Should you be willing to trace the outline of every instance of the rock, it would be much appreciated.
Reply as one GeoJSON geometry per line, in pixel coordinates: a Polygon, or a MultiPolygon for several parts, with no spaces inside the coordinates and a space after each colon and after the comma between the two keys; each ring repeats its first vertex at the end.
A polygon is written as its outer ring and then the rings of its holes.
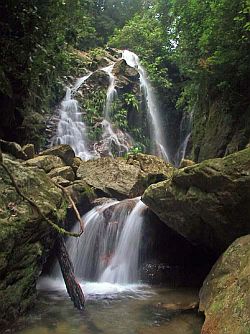
{"type": "Polygon", "coordinates": [[[64,167],[65,165],[61,158],[57,157],[59,156],[51,155],[40,155],[42,156],[38,156],[32,159],[27,160],[23,165],[26,166],[33,167],[37,167],[44,170],[47,173],[56,168],[64,167]]]}
{"type": "Polygon", "coordinates": [[[39,154],[40,156],[49,155],[57,156],[63,160],[65,164],[70,166],[73,164],[75,156],[75,154],[73,150],[69,145],[62,144],[60,145],[54,146],[44,151],[39,154]]]}
{"type": "Polygon", "coordinates": [[[83,214],[87,212],[93,206],[92,203],[97,197],[95,192],[93,188],[90,186],[84,181],[80,180],[77,180],[67,187],[66,188],[66,189],[76,204],[80,213],[83,214]]]}
{"type": "Polygon", "coordinates": [[[181,163],[180,164],[179,168],[183,168],[191,166],[192,166],[196,163],[194,161],[186,159],[182,159],[181,163]]]}
{"type": "Polygon", "coordinates": [[[154,156],[140,154],[140,155],[127,158],[129,159],[117,158],[115,159],[108,157],[82,162],[77,172],[77,177],[85,182],[90,186],[94,188],[99,196],[104,196],[113,197],[118,199],[131,198],[141,195],[148,185],[154,182],[160,181],[169,177],[174,168],[154,156]]]}
{"type": "Polygon", "coordinates": [[[218,255],[228,247],[236,238],[245,234],[249,233],[249,225],[246,217],[250,217],[250,149],[246,149],[221,159],[212,159],[193,166],[182,169],[173,175],[172,179],[150,186],[145,192],[142,199],[147,206],[154,212],[170,227],[196,245],[200,245],[218,255]]]}
{"type": "MultiPolygon", "coordinates": [[[[19,196],[4,169],[0,167],[0,301],[0,326],[4,325],[5,321],[14,321],[18,315],[22,314],[33,305],[36,295],[36,282],[42,270],[42,266],[54,244],[54,233],[44,220],[28,202],[19,196]]],[[[4,162],[13,175],[20,188],[28,197],[33,199],[41,209],[44,215],[50,218],[50,220],[56,224],[63,220],[66,214],[66,203],[62,196],[61,190],[57,188],[43,170],[25,167],[24,164],[5,158],[4,162]]]]}
{"type": "Polygon", "coordinates": [[[25,160],[29,159],[28,158],[24,151],[22,149],[20,145],[14,142],[8,142],[1,139],[0,140],[0,146],[3,153],[7,153],[12,155],[13,156],[18,159],[25,160]]]}
{"type": "Polygon", "coordinates": [[[54,182],[59,185],[63,187],[67,187],[70,186],[71,182],[71,181],[68,180],[63,178],[64,177],[58,176],[54,177],[51,178],[53,182],[54,182]]]}
{"type": "Polygon", "coordinates": [[[106,87],[106,89],[109,85],[109,76],[105,71],[101,70],[97,70],[90,76],[87,82],[89,82],[87,83],[96,87],[97,86],[106,87]]]}
{"type": "Polygon", "coordinates": [[[51,170],[48,174],[51,178],[60,177],[61,177],[66,180],[73,182],[75,179],[75,174],[73,170],[70,166],[65,166],[63,167],[59,167],[51,170]]]}
{"type": "Polygon", "coordinates": [[[78,169],[80,165],[82,160],[80,159],[82,158],[76,157],[73,159],[73,162],[71,166],[73,170],[75,173],[76,174],[78,169]]]}
{"type": "Polygon", "coordinates": [[[205,322],[202,328],[202,334],[248,334],[250,327],[250,301],[249,297],[250,285],[250,235],[246,235],[236,240],[225,252],[218,260],[207,277],[200,291],[200,301],[199,310],[205,313],[205,322]]]}
{"type": "Polygon", "coordinates": [[[133,81],[138,81],[140,76],[139,77],[139,72],[134,68],[128,65],[124,59],[120,59],[120,60],[116,62],[113,68],[113,71],[112,71],[115,76],[119,78],[119,76],[124,76],[128,78],[133,81]]]}
{"type": "Polygon", "coordinates": [[[35,157],[35,149],[33,144],[27,144],[23,146],[22,149],[25,154],[26,154],[27,158],[27,159],[31,159],[35,157]]]}
{"type": "Polygon", "coordinates": [[[157,306],[157,308],[165,309],[165,310],[174,312],[178,311],[182,311],[193,310],[197,308],[198,308],[199,303],[198,300],[190,303],[180,303],[182,302],[174,303],[159,303],[155,306],[157,306]]]}
{"type": "Polygon", "coordinates": [[[139,73],[135,68],[129,66],[124,59],[121,59],[116,62],[112,71],[116,78],[115,83],[116,88],[119,94],[122,94],[128,92],[136,94],[140,94],[139,73]]]}

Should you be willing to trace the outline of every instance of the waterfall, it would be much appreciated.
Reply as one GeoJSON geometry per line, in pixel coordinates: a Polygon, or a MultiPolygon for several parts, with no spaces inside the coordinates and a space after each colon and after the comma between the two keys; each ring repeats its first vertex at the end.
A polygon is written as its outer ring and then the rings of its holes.
{"type": "Polygon", "coordinates": [[[138,70],[140,77],[141,90],[144,95],[148,113],[150,130],[153,143],[152,153],[160,157],[169,162],[169,155],[167,151],[165,140],[163,132],[162,122],[159,111],[157,106],[156,99],[153,88],[148,80],[146,71],[141,64],[138,56],[134,53],[127,50],[123,50],[122,58],[126,61],[128,65],[138,70]]]}
{"type": "Polygon", "coordinates": [[[191,111],[191,114],[185,113],[183,114],[182,119],[180,125],[180,143],[174,160],[175,166],[179,167],[182,160],[185,158],[187,146],[191,135],[192,120],[193,114],[191,111]]]}
{"type": "Polygon", "coordinates": [[[57,132],[55,137],[52,141],[52,145],[59,144],[67,144],[71,146],[77,156],[84,160],[89,160],[94,156],[89,151],[87,145],[86,131],[86,127],[82,119],[82,116],[77,100],[73,98],[74,93],[78,90],[83,83],[87,80],[92,73],[91,73],[77,80],[75,85],[72,89],[68,88],[67,89],[65,97],[62,102],[59,111],[59,117],[60,117],[57,128],[57,132]]]}
{"type": "MultiPolygon", "coordinates": [[[[83,217],[85,224],[85,233],[78,239],[70,238],[67,242],[68,251],[74,266],[77,277],[81,280],[87,281],[91,280],[103,282],[123,284],[134,283],[138,281],[139,254],[141,230],[143,219],[143,212],[146,206],[137,198],[121,201],[121,202],[113,200],[112,201],[94,208],[83,217]]],[[[76,223],[76,230],[78,228],[76,223]]]]}
{"type": "Polygon", "coordinates": [[[104,108],[104,118],[108,121],[110,118],[110,113],[112,106],[112,104],[114,100],[117,95],[117,92],[115,88],[115,78],[112,72],[114,65],[111,65],[103,69],[103,71],[105,71],[109,76],[109,86],[107,91],[105,107],[104,108]]]}
{"type": "Polygon", "coordinates": [[[117,92],[115,88],[115,77],[112,72],[114,64],[109,66],[102,69],[104,71],[109,75],[109,86],[107,90],[106,99],[103,112],[104,118],[101,123],[102,127],[102,140],[100,144],[95,146],[95,151],[99,151],[104,152],[106,155],[113,156],[114,151],[117,156],[121,156],[128,152],[133,145],[133,140],[131,136],[117,127],[114,127],[111,122],[111,116],[112,106],[114,101],[117,96],[117,92]]]}
{"type": "Polygon", "coordinates": [[[141,230],[143,219],[143,211],[146,206],[139,200],[130,214],[125,221],[116,250],[109,264],[101,276],[99,280],[100,282],[123,283],[137,282],[138,278],[138,272],[139,254],[140,240],[141,230]]]}

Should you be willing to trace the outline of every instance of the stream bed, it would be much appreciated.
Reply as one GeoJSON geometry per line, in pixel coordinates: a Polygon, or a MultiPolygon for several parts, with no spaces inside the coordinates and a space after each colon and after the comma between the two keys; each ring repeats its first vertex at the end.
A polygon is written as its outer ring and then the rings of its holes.
{"type": "MultiPolygon", "coordinates": [[[[46,284],[41,284],[41,288],[37,302],[31,313],[26,317],[20,320],[17,327],[11,330],[11,333],[28,334],[137,334],[200,334],[203,321],[202,317],[197,314],[197,311],[176,312],[170,312],[160,307],[161,303],[191,303],[197,300],[198,291],[192,289],[182,288],[174,288],[152,287],[141,285],[122,285],[106,283],[88,283],[82,284],[86,298],[86,305],[85,310],[79,311],[74,308],[65,291],[62,285],[57,291],[50,282],[46,281],[47,285],[51,289],[46,289],[46,284]]],[[[54,281],[54,285],[60,286],[54,281]]]]}

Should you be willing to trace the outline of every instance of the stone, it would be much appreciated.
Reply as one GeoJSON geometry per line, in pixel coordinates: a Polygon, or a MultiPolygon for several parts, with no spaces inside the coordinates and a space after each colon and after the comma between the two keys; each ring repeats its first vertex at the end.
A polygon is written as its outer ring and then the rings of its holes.
{"type": "Polygon", "coordinates": [[[63,167],[59,167],[51,170],[48,174],[51,178],[60,177],[61,177],[66,180],[73,182],[75,179],[75,174],[73,170],[70,166],[65,166],[63,167]]]}
{"type": "Polygon", "coordinates": [[[123,76],[124,76],[134,81],[138,81],[140,76],[139,77],[139,72],[134,68],[128,65],[124,59],[119,59],[115,64],[113,68],[113,73],[116,77],[123,76]]]}
{"type": "Polygon", "coordinates": [[[56,176],[51,178],[53,182],[54,182],[59,185],[63,187],[67,187],[70,186],[71,182],[71,181],[68,180],[63,178],[63,177],[60,176],[56,176]]]}
{"type": "MultiPolygon", "coordinates": [[[[54,245],[55,235],[51,228],[42,217],[38,214],[34,208],[18,194],[5,170],[0,165],[0,273],[0,327],[8,321],[14,322],[16,317],[24,313],[33,306],[36,295],[36,283],[42,269],[42,266],[54,245]]],[[[4,162],[13,175],[22,192],[34,201],[40,208],[44,215],[56,224],[63,220],[66,215],[67,204],[63,198],[61,190],[54,185],[51,180],[44,171],[37,168],[29,168],[17,161],[13,161],[5,158],[4,162]]]]}
{"type": "Polygon", "coordinates": [[[250,327],[250,300],[249,296],[250,286],[250,235],[246,235],[236,240],[221,256],[215,264],[204,282],[200,292],[200,301],[199,310],[205,313],[205,322],[202,328],[202,334],[248,334],[250,327]]]}
{"type": "Polygon", "coordinates": [[[65,165],[61,158],[57,157],[59,156],[51,155],[42,155],[28,160],[23,163],[24,166],[35,167],[37,167],[44,170],[47,173],[56,168],[64,167],[65,165]]]}
{"type": "Polygon", "coordinates": [[[93,187],[89,186],[85,181],[79,180],[75,181],[65,188],[73,200],[76,204],[81,215],[86,213],[88,211],[93,207],[92,203],[97,197],[97,196],[93,187]]]}
{"type": "Polygon", "coordinates": [[[248,233],[250,228],[248,220],[245,218],[250,216],[250,150],[249,148],[223,158],[213,159],[205,161],[199,164],[181,169],[174,173],[172,178],[150,186],[145,192],[142,199],[147,206],[154,212],[171,228],[189,240],[193,244],[202,246],[212,253],[219,255],[238,237],[248,233]]]}
{"type": "Polygon", "coordinates": [[[91,75],[88,80],[88,84],[89,84],[96,87],[97,86],[101,87],[99,86],[106,87],[106,89],[109,85],[109,76],[105,71],[101,70],[97,70],[92,74],[91,75]]]}
{"type": "Polygon", "coordinates": [[[182,302],[174,303],[159,303],[155,306],[157,306],[157,308],[165,309],[165,310],[174,312],[178,311],[182,311],[193,310],[199,307],[199,302],[198,300],[190,303],[180,303],[182,302]]]}
{"type": "Polygon", "coordinates": [[[179,168],[183,168],[191,166],[192,166],[196,163],[194,161],[186,159],[182,159],[181,163],[180,164],[179,168]]]}
{"type": "Polygon", "coordinates": [[[73,170],[75,173],[76,174],[78,169],[80,165],[82,160],[80,159],[82,158],[76,157],[73,159],[73,162],[71,166],[73,170]]]}
{"type": "Polygon", "coordinates": [[[158,158],[153,156],[141,154],[137,156],[132,156],[127,159],[106,157],[82,162],[77,172],[77,177],[86,182],[89,186],[93,187],[98,195],[101,196],[113,197],[119,199],[132,198],[142,194],[149,184],[166,179],[170,176],[173,169],[170,165],[158,158]]]}
{"type": "Polygon", "coordinates": [[[33,144],[27,144],[23,146],[22,149],[25,154],[26,154],[27,158],[27,159],[31,159],[35,157],[35,149],[33,144]]]}
{"type": "Polygon", "coordinates": [[[11,155],[18,159],[25,160],[29,159],[28,158],[24,151],[22,149],[20,145],[14,142],[10,142],[0,139],[0,146],[3,153],[6,153],[11,155]]]}
{"type": "Polygon", "coordinates": [[[65,144],[61,144],[61,145],[54,146],[44,151],[39,154],[40,156],[49,155],[57,156],[63,160],[65,164],[70,166],[73,164],[75,156],[75,154],[71,146],[65,144]]]}

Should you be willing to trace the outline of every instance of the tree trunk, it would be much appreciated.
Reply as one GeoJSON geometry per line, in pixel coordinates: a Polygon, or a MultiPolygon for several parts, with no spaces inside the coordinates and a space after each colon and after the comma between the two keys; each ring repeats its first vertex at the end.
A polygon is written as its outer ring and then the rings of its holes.
{"type": "Polygon", "coordinates": [[[73,265],[69,257],[65,244],[64,238],[60,235],[58,235],[56,243],[56,250],[57,258],[59,262],[62,273],[68,293],[76,308],[80,309],[80,310],[84,308],[85,299],[81,288],[75,277],[73,265]]]}

